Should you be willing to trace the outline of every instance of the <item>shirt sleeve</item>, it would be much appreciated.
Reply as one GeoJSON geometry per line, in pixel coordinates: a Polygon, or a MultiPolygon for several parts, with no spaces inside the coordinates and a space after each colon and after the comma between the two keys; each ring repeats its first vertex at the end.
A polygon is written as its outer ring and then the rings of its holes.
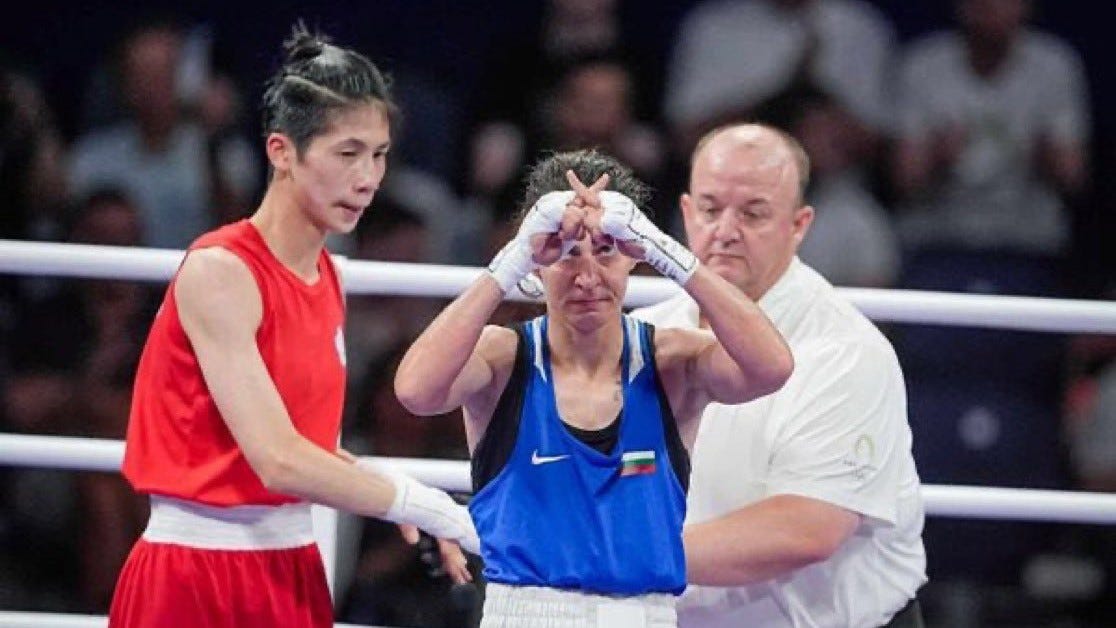
{"type": "Polygon", "coordinates": [[[928,86],[935,83],[926,77],[933,71],[924,56],[917,49],[913,52],[909,52],[901,58],[895,71],[896,79],[893,89],[893,97],[895,105],[894,117],[897,135],[902,139],[910,141],[925,141],[930,132],[932,124],[926,105],[934,97],[926,91],[928,86]]]}
{"type": "Polygon", "coordinates": [[[1090,114],[1088,108],[1088,90],[1081,61],[1074,51],[1067,46],[1058,46],[1053,48],[1043,72],[1042,80],[1048,81],[1049,85],[1042,91],[1045,126],[1051,140],[1061,144],[1066,144],[1080,147],[1088,141],[1090,121],[1090,114]]]}
{"type": "Polygon", "coordinates": [[[791,395],[780,395],[780,402],[772,410],[779,427],[774,435],[767,494],[792,494],[821,500],[894,525],[896,521],[902,465],[909,463],[910,433],[906,418],[906,401],[901,372],[893,351],[885,345],[877,347],[857,338],[839,341],[825,340],[803,348],[796,357],[801,372],[791,395]]]}

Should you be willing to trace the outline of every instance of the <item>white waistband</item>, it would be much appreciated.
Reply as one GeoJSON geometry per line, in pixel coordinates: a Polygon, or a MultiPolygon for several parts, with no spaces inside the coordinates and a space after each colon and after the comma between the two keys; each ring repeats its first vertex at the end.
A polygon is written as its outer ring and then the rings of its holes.
{"type": "Polygon", "coordinates": [[[272,506],[253,505],[226,507],[215,507],[189,501],[157,496],[151,496],[151,516],[142,538],[152,543],[168,543],[204,549],[231,550],[259,550],[301,547],[315,542],[309,503],[300,503],[272,506]]]}
{"type": "Polygon", "coordinates": [[[529,586],[516,586],[489,582],[486,587],[484,608],[481,628],[508,626],[563,628],[610,628],[614,626],[658,628],[674,628],[677,624],[675,607],[676,597],[669,594],[648,594],[630,597],[595,594],[578,591],[529,586]]]}

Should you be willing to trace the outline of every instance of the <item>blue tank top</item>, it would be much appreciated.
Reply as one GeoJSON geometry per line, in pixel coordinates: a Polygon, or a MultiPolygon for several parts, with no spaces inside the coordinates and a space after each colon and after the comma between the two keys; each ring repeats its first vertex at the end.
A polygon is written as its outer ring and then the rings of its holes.
{"type": "MultiPolygon", "coordinates": [[[[680,478],[674,468],[689,469],[689,462],[671,461],[671,449],[685,458],[667,401],[658,380],[650,326],[625,316],[623,320],[622,381],[623,401],[617,443],[610,454],[603,454],[577,439],[562,422],[557,409],[547,341],[547,318],[541,317],[525,324],[515,367],[527,371],[521,377],[514,373],[500,399],[521,398],[516,436],[503,467],[474,495],[469,508],[480,536],[485,579],[509,585],[541,586],[607,594],[681,593],[686,585],[682,536],[687,478],[680,478]]],[[[485,442],[500,436],[486,433],[474,454],[481,454],[485,442]]],[[[489,423],[489,431],[501,428],[499,423],[489,423]]]]}

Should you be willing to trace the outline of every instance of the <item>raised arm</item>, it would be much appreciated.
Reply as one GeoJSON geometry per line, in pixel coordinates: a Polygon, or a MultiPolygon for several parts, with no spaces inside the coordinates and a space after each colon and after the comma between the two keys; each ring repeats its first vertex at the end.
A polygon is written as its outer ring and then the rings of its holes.
{"type": "Polygon", "coordinates": [[[511,367],[506,348],[510,342],[514,360],[515,333],[507,329],[485,325],[505,294],[491,275],[485,273],[470,285],[462,294],[443,310],[411,346],[400,363],[395,378],[395,392],[403,406],[416,415],[425,416],[439,414],[461,407],[491,388],[501,370],[511,367]]]}
{"type": "MultiPolygon", "coordinates": [[[[462,406],[485,407],[484,400],[496,397],[497,382],[505,381],[514,361],[516,341],[514,331],[485,325],[503,297],[534,269],[555,262],[582,236],[585,212],[573,191],[555,191],[543,195],[525,216],[515,237],[498,253],[487,270],[441,313],[410,347],[400,364],[395,381],[396,393],[402,404],[415,415],[430,415],[443,413],[462,406]]],[[[595,190],[608,184],[607,174],[590,189],[595,190]]],[[[483,420],[487,417],[471,417],[483,420]]]]}
{"type": "Polygon", "coordinates": [[[263,315],[262,298],[248,267],[232,253],[219,247],[191,252],[180,270],[174,287],[178,313],[184,330],[196,354],[205,382],[225,423],[255,473],[269,490],[360,514],[418,526],[440,537],[457,540],[474,553],[476,536],[467,512],[443,493],[414,482],[408,483],[382,474],[365,471],[329,451],[323,450],[296,431],[254,340],[263,315]],[[420,511],[414,508],[420,504],[426,507],[420,511]]]}
{"type": "Polygon", "coordinates": [[[729,404],[741,403],[777,391],[790,376],[794,365],[793,357],[785,340],[758,306],[742,292],[717,274],[700,265],[684,288],[697,303],[715,336],[716,342],[706,344],[693,356],[694,383],[702,388],[711,401],[729,404]]]}
{"type": "Polygon", "coordinates": [[[703,393],[704,400],[732,404],[744,402],[778,390],[789,377],[793,368],[793,357],[784,339],[754,302],[728,282],[700,264],[691,251],[659,230],[628,198],[618,193],[605,191],[600,193],[603,211],[600,224],[602,231],[616,239],[624,253],[644,260],[683,287],[695,300],[710,323],[713,335],[683,330],[664,330],[663,341],[672,346],[666,353],[670,358],[683,361],[684,381],[695,391],[703,393]]]}

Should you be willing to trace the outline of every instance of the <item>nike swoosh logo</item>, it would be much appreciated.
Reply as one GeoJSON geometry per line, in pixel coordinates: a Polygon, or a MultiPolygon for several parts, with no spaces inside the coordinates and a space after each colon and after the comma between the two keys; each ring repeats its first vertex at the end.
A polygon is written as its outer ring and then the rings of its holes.
{"type": "Polygon", "coordinates": [[[569,455],[545,456],[539,456],[537,449],[532,453],[531,461],[533,465],[538,465],[560,461],[569,457],[569,455]]]}

